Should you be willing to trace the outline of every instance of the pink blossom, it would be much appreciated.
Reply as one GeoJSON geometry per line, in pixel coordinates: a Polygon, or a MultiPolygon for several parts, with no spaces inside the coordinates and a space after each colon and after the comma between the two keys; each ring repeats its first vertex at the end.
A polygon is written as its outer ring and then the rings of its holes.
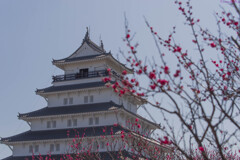
{"type": "Polygon", "coordinates": [[[199,149],[202,153],[204,150],[205,149],[201,146],[200,145],[199,149]]]}
{"type": "Polygon", "coordinates": [[[156,76],[154,72],[150,72],[149,74],[149,78],[152,79],[156,79],[156,76]]]}
{"type": "Polygon", "coordinates": [[[141,125],[139,124],[136,126],[139,128],[141,128],[141,125]]]}
{"type": "Polygon", "coordinates": [[[125,69],[122,73],[122,75],[126,75],[127,73],[127,71],[125,69]]]}
{"type": "Polygon", "coordinates": [[[217,45],[213,42],[209,45],[213,48],[217,47],[215,46],[217,45]]]}
{"type": "Polygon", "coordinates": [[[168,81],[164,79],[161,80],[162,79],[160,79],[156,81],[162,85],[162,86],[168,84],[168,81]]]}

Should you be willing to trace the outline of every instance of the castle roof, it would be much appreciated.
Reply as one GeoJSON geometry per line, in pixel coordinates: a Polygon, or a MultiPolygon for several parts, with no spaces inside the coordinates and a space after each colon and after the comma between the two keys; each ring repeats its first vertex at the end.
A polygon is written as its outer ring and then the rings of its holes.
{"type": "MultiPolygon", "coordinates": [[[[137,156],[125,150],[120,151],[122,152],[117,151],[99,152],[91,153],[90,155],[86,155],[83,157],[89,158],[93,157],[94,158],[99,157],[101,159],[108,160],[117,159],[122,160],[127,158],[127,157],[131,159],[132,158],[137,156]]],[[[29,160],[33,159],[33,156],[10,156],[8,157],[1,160],[29,160]]],[[[58,160],[64,157],[64,155],[56,154],[51,154],[51,156],[50,156],[52,160],[58,160]]],[[[38,156],[40,155],[35,155],[34,158],[37,159],[43,159],[41,160],[47,159],[50,157],[46,155],[44,155],[38,156]]],[[[74,158],[74,155],[73,156],[74,158]]]]}
{"type": "Polygon", "coordinates": [[[40,95],[45,93],[58,92],[62,92],[72,90],[76,90],[87,89],[92,88],[105,87],[105,83],[101,81],[97,82],[86,83],[76,84],[70,85],[56,86],[52,86],[45,88],[41,89],[37,89],[36,92],[36,93],[40,95]]]}
{"type": "Polygon", "coordinates": [[[51,107],[46,107],[32,112],[21,114],[19,114],[19,118],[21,119],[32,117],[52,116],[56,115],[60,115],[75,114],[81,113],[96,112],[113,110],[124,106],[116,104],[115,103],[111,101],[112,102],[97,103],[89,104],[73,105],[69,106],[51,107]]]}
{"type": "Polygon", "coordinates": [[[57,60],[53,60],[53,64],[62,63],[70,62],[79,61],[94,59],[98,59],[106,57],[107,56],[111,54],[109,53],[104,53],[106,54],[92,55],[82,57],[78,57],[70,58],[69,57],[62,59],[57,60]]]}
{"type": "Polygon", "coordinates": [[[101,126],[84,128],[68,129],[70,128],[65,129],[45,130],[31,131],[31,130],[18,134],[17,135],[5,138],[1,138],[1,142],[4,143],[14,142],[33,141],[56,140],[59,139],[72,139],[76,137],[76,136],[83,137],[90,137],[101,136],[105,136],[113,134],[113,135],[118,134],[122,131],[126,132],[125,133],[129,132],[129,130],[118,125],[116,126],[112,125],[110,126],[101,126]]]}
{"type": "MultiPolygon", "coordinates": [[[[106,68],[112,68],[112,72],[116,81],[115,77],[120,77],[121,72],[125,70],[129,73],[133,73],[133,69],[130,69],[113,57],[112,53],[108,53],[104,50],[102,42],[100,47],[90,40],[88,30],[80,47],[72,54],[65,58],[57,60],[53,60],[52,63],[65,71],[65,75],[61,75],[53,77],[55,80],[52,86],[45,88],[36,90],[36,94],[46,97],[49,102],[47,103],[54,107],[45,107],[35,111],[24,113],[18,115],[19,119],[26,120],[32,129],[25,132],[12,136],[0,139],[0,143],[13,146],[20,144],[37,144],[40,142],[48,143],[57,141],[62,142],[66,140],[68,141],[77,137],[102,138],[101,136],[108,136],[115,135],[117,138],[123,130],[126,133],[134,133],[130,129],[120,126],[124,123],[116,118],[120,125],[113,125],[116,121],[111,119],[112,115],[120,116],[124,120],[126,119],[134,123],[135,125],[135,118],[139,120],[139,125],[146,126],[146,130],[150,132],[160,127],[160,126],[137,114],[136,110],[139,103],[137,98],[128,99],[126,100],[135,105],[133,109],[129,106],[128,110],[124,106],[126,101],[122,101],[122,104],[116,104],[118,100],[111,97],[107,97],[110,94],[106,94],[106,100],[111,102],[102,102],[102,97],[100,98],[101,102],[96,103],[80,104],[57,106],[60,103],[55,103],[55,99],[57,102],[61,99],[60,94],[74,92],[80,96],[80,92],[85,91],[90,91],[94,90],[100,93],[101,89],[107,89],[107,85],[114,83],[114,81],[107,83],[102,82],[100,77],[109,76],[106,74],[106,68]],[[49,119],[55,118],[63,123],[64,117],[71,118],[88,116],[88,117],[97,115],[95,114],[107,117],[109,114],[111,125],[108,122],[101,125],[108,124],[108,126],[96,126],[90,125],[86,127],[77,128],[73,128],[69,127],[64,129],[61,125],[49,128],[48,125],[43,128],[37,128],[38,122],[49,119]],[[75,84],[81,81],[74,81],[71,84],[70,80],[80,79],[81,78],[95,78],[91,80],[85,80],[79,84],[75,84]],[[81,76],[81,71],[84,71],[87,70],[88,76],[81,76]],[[78,69],[80,73],[71,73],[78,69]],[[65,83],[57,83],[61,81],[69,81],[65,83]],[[90,67],[87,69],[83,69],[80,67],[90,67]],[[54,97],[58,96],[58,100],[53,98],[54,97]],[[113,99],[116,103],[109,101],[113,99]],[[98,68],[105,69],[103,70],[98,70],[98,68]],[[93,67],[95,71],[91,71],[93,67]]],[[[18,157],[12,156],[5,159],[6,160],[15,160],[26,159],[26,157],[18,157]]],[[[135,134],[138,136],[139,132],[135,134]]],[[[56,155],[57,158],[60,155],[56,155]]]]}
{"type": "Polygon", "coordinates": [[[102,41],[101,44],[101,46],[99,46],[92,41],[91,40],[89,36],[88,29],[85,36],[85,37],[82,42],[81,46],[73,53],[69,56],[65,58],[57,60],[53,59],[52,63],[58,67],[60,68],[64,68],[62,66],[66,65],[67,64],[77,63],[92,60],[90,61],[97,60],[108,59],[115,63],[119,65],[130,73],[134,72],[133,71],[133,70],[125,66],[127,65],[123,64],[113,57],[111,53],[109,51],[108,53],[104,50],[102,41]],[[83,51],[82,49],[87,46],[92,49],[93,52],[94,50],[94,53],[89,53],[86,55],[82,55],[81,52],[83,51]]]}

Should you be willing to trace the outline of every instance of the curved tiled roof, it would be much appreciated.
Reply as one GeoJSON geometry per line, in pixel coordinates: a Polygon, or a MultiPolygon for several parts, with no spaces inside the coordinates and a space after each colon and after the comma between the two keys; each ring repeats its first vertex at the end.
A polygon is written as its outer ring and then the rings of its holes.
{"type": "Polygon", "coordinates": [[[2,143],[13,142],[29,141],[48,140],[64,139],[71,138],[75,138],[76,135],[79,135],[79,137],[91,137],[105,135],[111,135],[111,133],[116,134],[120,133],[120,131],[129,132],[129,130],[118,125],[116,126],[111,125],[113,126],[108,126],[92,127],[84,128],[68,129],[70,128],[64,129],[47,130],[37,131],[32,131],[30,130],[11,137],[3,138],[1,140],[2,143]],[[105,132],[103,130],[104,128],[105,132]]]}
{"type": "MultiPolygon", "coordinates": [[[[100,53],[100,55],[102,55],[106,54],[106,51],[103,49],[104,48],[97,45],[92,41],[90,40],[88,32],[86,32],[86,34],[84,38],[80,47],[74,52],[69,56],[63,59],[55,60],[53,60],[53,64],[55,62],[64,62],[73,60],[76,58],[70,58],[80,50],[84,43],[87,43],[89,47],[90,47],[94,50],[100,53]]],[[[83,58],[88,57],[90,56],[87,56],[83,57],[76,57],[79,58],[83,58]]],[[[96,56],[100,56],[98,55],[93,55],[96,56]]]]}
{"type": "Polygon", "coordinates": [[[115,58],[114,57],[111,53],[103,53],[105,54],[93,55],[81,57],[77,57],[71,58],[68,57],[63,59],[57,60],[53,60],[52,63],[55,64],[61,64],[75,62],[83,61],[87,60],[91,60],[105,58],[112,58],[112,60],[119,64],[119,65],[123,67],[127,70],[132,73],[133,71],[133,70],[129,68],[124,64],[120,62],[115,58]]]}
{"type": "Polygon", "coordinates": [[[99,103],[89,104],[75,105],[69,106],[51,107],[47,107],[40,109],[36,111],[31,112],[22,114],[19,114],[19,118],[30,117],[38,117],[47,116],[58,115],[75,114],[80,113],[95,112],[112,110],[114,109],[124,107],[121,105],[115,104],[115,103],[111,101],[112,102],[99,103]]]}
{"type": "Polygon", "coordinates": [[[100,54],[98,55],[93,55],[81,57],[68,58],[68,57],[63,59],[57,60],[53,60],[53,64],[56,62],[62,63],[67,62],[71,62],[85,60],[93,59],[98,58],[102,58],[107,56],[110,54],[100,54]]]}
{"type": "MultiPolygon", "coordinates": [[[[112,158],[119,159],[119,160],[123,160],[127,158],[132,158],[134,156],[136,157],[136,155],[134,155],[133,154],[126,151],[127,150],[124,150],[120,151],[114,151],[91,153],[91,155],[87,156],[86,155],[83,157],[96,159],[96,157],[100,158],[101,159],[108,160],[112,160],[112,158]]],[[[8,157],[1,160],[32,160],[33,158],[34,157],[30,156],[12,156],[8,157]]],[[[45,160],[46,158],[49,159],[49,156],[45,155],[37,156],[37,154],[34,158],[34,159],[38,160],[39,159],[45,160]]],[[[63,155],[51,155],[51,159],[54,160],[58,160],[64,157],[63,155]]],[[[84,151],[83,153],[85,153],[84,151]]]]}
{"type": "Polygon", "coordinates": [[[62,91],[73,90],[77,90],[90,88],[103,87],[105,86],[105,83],[101,81],[97,82],[87,83],[76,84],[70,85],[56,86],[52,86],[45,88],[41,89],[37,89],[36,92],[37,93],[42,93],[57,92],[62,91]]]}
{"type": "Polygon", "coordinates": [[[65,58],[57,60],[56,60],[53,59],[52,63],[56,65],[59,64],[63,64],[72,62],[76,62],[86,60],[96,59],[110,57],[117,63],[121,65],[123,67],[130,72],[132,72],[132,69],[128,68],[125,64],[123,64],[120,62],[115,58],[114,58],[110,52],[108,54],[103,48],[103,43],[102,46],[99,46],[90,40],[88,33],[89,32],[87,32],[84,39],[83,40],[81,46],[73,53],[69,56],[65,58]],[[94,50],[98,52],[99,54],[87,56],[79,57],[71,57],[75,54],[80,50],[84,43],[85,43],[94,50]]]}

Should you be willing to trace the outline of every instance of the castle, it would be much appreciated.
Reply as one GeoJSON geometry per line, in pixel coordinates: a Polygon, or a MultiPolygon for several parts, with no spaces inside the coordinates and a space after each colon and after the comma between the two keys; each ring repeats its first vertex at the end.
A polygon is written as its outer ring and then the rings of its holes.
{"type": "MultiPolygon", "coordinates": [[[[27,158],[31,159],[32,155],[38,156],[40,154],[43,156],[50,154],[53,158],[73,151],[68,148],[76,136],[76,131],[82,136],[89,139],[94,138],[98,143],[93,145],[92,150],[102,154],[109,152],[106,145],[106,140],[102,138],[103,130],[107,130],[104,132],[105,138],[109,135],[118,137],[122,130],[127,132],[129,127],[127,121],[135,122],[136,118],[141,126],[141,133],[150,133],[159,127],[159,126],[137,114],[138,106],[143,103],[135,98],[128,96],[120,96],[116,93],[101,80],[109,76],[110,71],[112,75],[111,81],[115,82],[124,70],[129,74],[134,72],[114,58],[111,53],[107,53],[104,48],[103,43],[99,46],[92,42],[87,31],[80,47],[72,54],[66,58],[58,60],[53,60],[52,64],[64,71],[64,75],[59,75],[53,76],[52,86],[45,88],[36,90],[36,94],[43,97],[47,102],[47,106],[41,109],[31,112],[18,115],[19,119],[26,121],[30,126],[30,130],[17,135],[0,139],[2,144],[9,146],[12,151],[12,156],[6,158],[3,160],[18,160],[27,158]]],[[[118,146],[115,151],[119,150],[118,146]]]]}

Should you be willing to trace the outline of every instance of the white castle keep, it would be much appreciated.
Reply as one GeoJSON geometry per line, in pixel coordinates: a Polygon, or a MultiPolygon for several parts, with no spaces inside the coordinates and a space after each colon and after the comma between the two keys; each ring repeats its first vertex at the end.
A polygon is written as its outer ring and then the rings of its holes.
{"type": "MultiPolygon", "coordinates": [[[[112,82],[116,81],[118,76],[125,70],[130,75],[133,71],[114,58],[111,53],[107,53],[104,49],[103,44],[99,46],[90,40],[88,30],[80,47],[72,54],[66,58],[52,61],[53,65],[63,70],[65,74],[61,75],[53,76],[52,86],[42,89],[37,89],[36,94],[45,98],[47,102],[47,106],[41,109],[31,112],[18,115],[19,119],[26,121],[31,128],[27,131],[10,137],[2,138],[0,142],[10,147],[12,151],[12,156],[6,158],[3,160],[23,160],[27,158],[31,159],[33,154],[36,156],[40,154],[44,156],[49,154],[56,157],[73,151],[69,150],[69,144],[71,144],[76,134],[73,130],[77,130],[80,135],[84,134],[84,138],[95,138],[99,145],[97,151],[102,154],[109,152],[106,145],[106,140],[102,139],[103,129],[106,130],[105,136],[110,135],[110,129],[112,136],[117,136],[120,131],[129,129],[129,121],[135,122],[136,117],[141,125],[141,133],[150,133],[159,127],[159,126],[137,114],[137,110],[141,103],[138,99],[128,96],[120,96],[116,93],[102,81],[102,78],[109,77],[109,72],[106,70],[110,67],[112,75],[112,82]],[[113,124],[118,124],[117,127],[113,124]]],[[[96,147],[93,146],[93,152],[96,151],[96,147]]]]}

